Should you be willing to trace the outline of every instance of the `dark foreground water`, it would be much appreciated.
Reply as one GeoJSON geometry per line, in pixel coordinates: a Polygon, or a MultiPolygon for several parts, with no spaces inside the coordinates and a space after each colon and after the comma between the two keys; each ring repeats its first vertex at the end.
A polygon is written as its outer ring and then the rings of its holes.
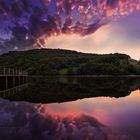
{"type": "Polygon", "coordinates": [[[0,98],[0,140],[140,140],[140,82],[140,78],[103,78],[75,77],[66,77],[68,78],[60,77],[50,77],[46,78],[40,77],[29,79],[29,83],[28,88],[21,91],[17,93],[0,98]]]}

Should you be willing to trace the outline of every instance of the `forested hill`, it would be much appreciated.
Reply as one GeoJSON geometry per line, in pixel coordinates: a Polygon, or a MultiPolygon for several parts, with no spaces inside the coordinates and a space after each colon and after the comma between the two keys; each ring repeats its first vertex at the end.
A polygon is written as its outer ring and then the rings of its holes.
{"type": "Polygon", "coordinates": [[[1,55],[0,58],[0,67],[4,67],[22,69],[28,71],[30,75],[57,75],[59,74],[64,75],[66,74],[71,75],[75,74],[80,75],[135,75],[140,75],[140,60],[139,62],[132,59],[128,55],[115,53],[116,54],[106,54],[102,55],[94,54],[81,53],[74,51],[65,50],[57,49],[36,49],[27,51],[19,52],[10,52],[6,54],[1,55]]]}

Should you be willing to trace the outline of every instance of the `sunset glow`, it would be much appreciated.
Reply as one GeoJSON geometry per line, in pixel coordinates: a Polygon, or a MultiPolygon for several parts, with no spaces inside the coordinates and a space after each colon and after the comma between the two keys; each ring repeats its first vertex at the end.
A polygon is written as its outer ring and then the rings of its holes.
{"type": "Polygon", "coordinates": [[[93,53],[103,54],[110,53],[116,53],[116,52],[129,54],[133,59],[135,59],[139,60],[140,56],[139,55],[140,49],[139,44],[140,46],[139,35],[140,37],[139,26],[140,22],[139,17],[140,19],[140,14],[138,13],[137,13],[130,15],[130,16],[119,19],[119,21],[115,22],[114,21],[107,25],[105,25],[101,28],[99,29],[93,34],[82,37],[78,35],[64,35],[56,36],[46,39],[45,44],[46,44],[45,47],[54,48],[60,48],[64,49],[75,50],[80,52],[93,53]]]}

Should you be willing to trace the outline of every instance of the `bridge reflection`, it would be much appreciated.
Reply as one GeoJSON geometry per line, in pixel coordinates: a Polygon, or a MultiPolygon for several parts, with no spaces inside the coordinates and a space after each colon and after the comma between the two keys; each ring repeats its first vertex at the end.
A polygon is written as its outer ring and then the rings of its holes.
{"type": "Polygon", "coordinates": [[[9,69],[3,68],[4,69],[0,69],[0,95],[1,97],[5,96],[4,97],[18,92],[19,91],[20,91],[25,88],[27,88],[28,84],[27,85],[28,78],[27,80],[28,76],[28,73],[24,71],[20,70],[9,69]]]}

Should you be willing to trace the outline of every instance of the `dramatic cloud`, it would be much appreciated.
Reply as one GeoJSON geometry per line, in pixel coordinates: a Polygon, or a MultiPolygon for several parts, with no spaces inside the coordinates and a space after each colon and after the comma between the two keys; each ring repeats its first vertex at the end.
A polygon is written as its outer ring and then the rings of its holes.
{"type": "Polygon", "coordinates": [[[106,24],[111,20],[115,20],[122,16],[127,15],[135,11],[140,10],[140,2],[137,0],[79,0],[56,0],[58,1],[52,0],[12,0],[14,1],[6,0],[0,0],[0,38],[6,40],[7,44],[0,43],[0,48],[2,52],[4,47],[5,50],[17,50],[15,49],[24,50],[29,48],[33,45],[35,47],[44,47],[44,43],[47,38],[51,36],[56,36],[62,34],[77,34],[81,36],[89,35],[93,33],[101,27],[106,24]]]}
{"type": "Polygon", "coordinates": [[[46,47],[55,48],[61,48],[65,49],[76,50],[82,52],[86,52],[102,54],[109,53],[117,53],[115,52],[124,53],[129,55],[133,58],[139,60],[140,58],[139,51],[140,53],[140,39],[139,41],[140,35],[140,27],[139,29],[140,21],[140,12],[134,12],[134,13],[127,16],[125,16],[116,21],[113,21],[111,22],[99,29],[93,34],[87,35],[83,37],[76,35],[66,35],[54,36],[46,40],[46,47]]]}

